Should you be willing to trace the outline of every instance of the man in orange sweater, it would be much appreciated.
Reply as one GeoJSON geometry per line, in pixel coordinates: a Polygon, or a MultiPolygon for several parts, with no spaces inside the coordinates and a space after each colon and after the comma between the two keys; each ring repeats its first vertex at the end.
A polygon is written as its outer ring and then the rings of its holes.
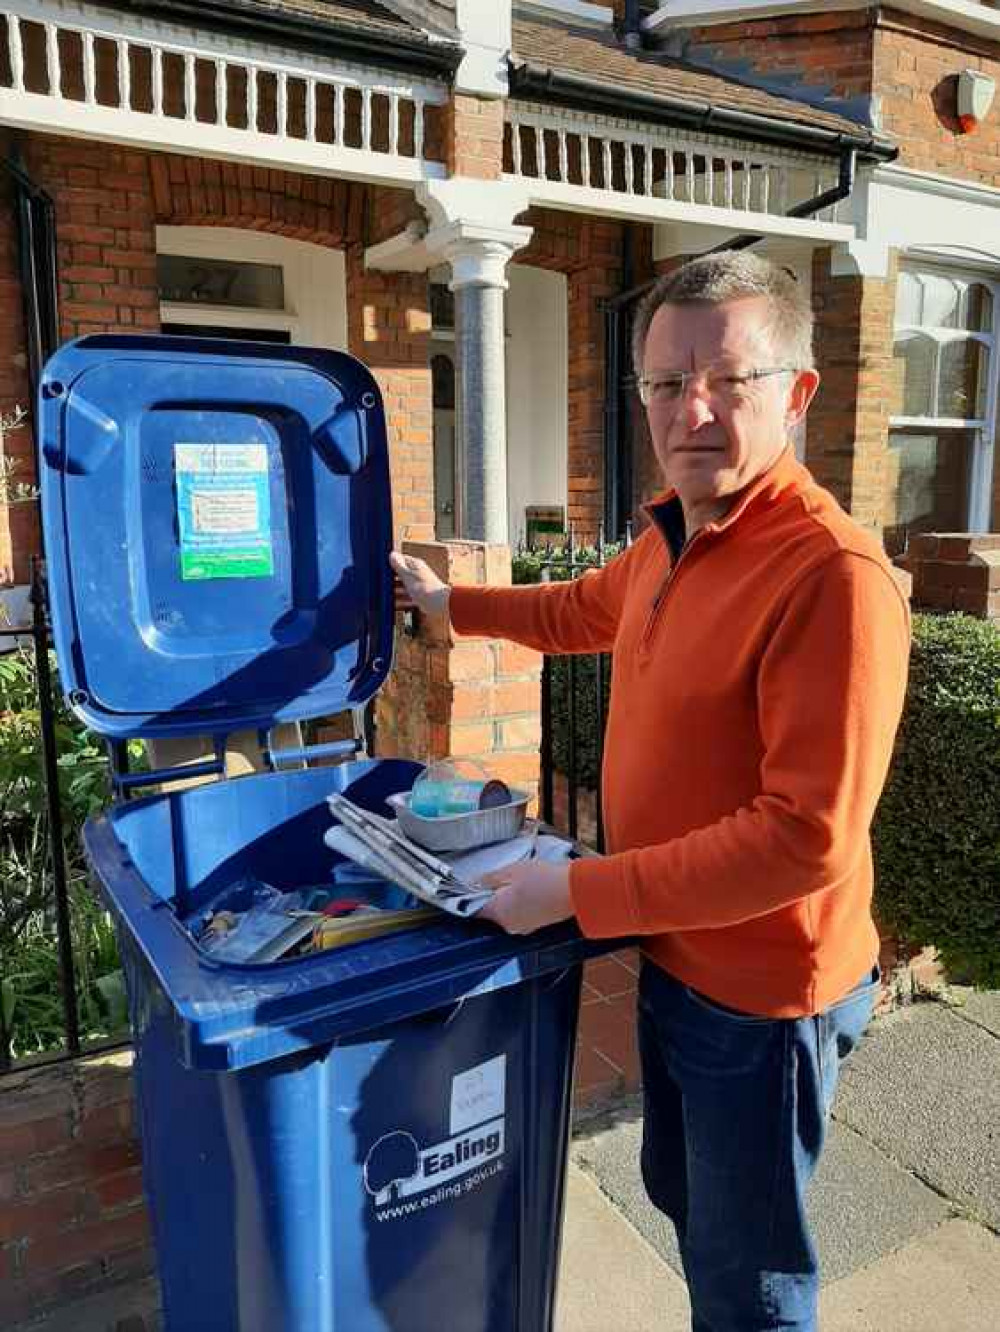
{"type": "Polygon", "coordinates": [[[587,937],[642,936],[639,1029],[644,1085],[643,1177],[651,1199],[676,1225],[692,1303],[694,1332],[815,1332],[819,1270],[803,1201],[822,1148],[839,1068],[868,1021],[878,982],[878,938],[870,912],[873,879],[869,827],[886,774],[904,696],[909,644],[909,613],[881,547],[854,523],[796,460],[789,439],[816,393],[811,310],[794,277],[758,256],[732,251],[695,260],[659,282],[636,315],[635,363],[658,462],[670,489],[649,507],[650,525],[637,542],[613,562],[570,583],[511,588],[448,588],[420,561],[394,554],[392,563],[411,597],[428,614],[448,615],[457,632],[508,637],[546,652],[614,652],[603,776],[608,855],[563,866],[529,863],[503,872],[486,915],[510,932],[523,933],[574,916],[587,937]]]}

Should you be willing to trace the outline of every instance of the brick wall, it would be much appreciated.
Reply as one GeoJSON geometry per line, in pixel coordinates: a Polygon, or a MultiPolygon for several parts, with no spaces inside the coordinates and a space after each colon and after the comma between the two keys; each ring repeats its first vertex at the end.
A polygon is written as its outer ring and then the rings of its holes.
{"type": "Polygon", "coordinates": [[[1000,534],[982,535],[954,533],[950,534],[921,534],[911,539],[905,557],[897,562],[913,576],[913,602],[916,607],[940,611],[958,611],[1000,623],[1000,534]]]}
{"type": "Polygon", "coordinates": [[[938,173],[995,187],[1000,186],[1000,157],[997,153],[998,106],[995,102],[987,122],[971,134],[962,133],[957,120],[955,103],[957,74],[966,67],[978,70],[1000,81],[1000,44],[891,10],[884,10],[875,34],[874,78],[881,105],[883,129],[898,137],[901,149],[900,164],[913,169],[938,173]]]}
{"type": "Polygon", "coordinates": [[[140,1161],[132,1114],[131,1055],[121,1054],[5,1076],[0,1085],[0,1326],[8,1327],[54,1306],[147,1274],[152,1268],[148,1218],[142,1195],[140,1161]]]}
{"type": "Polygon", "coordinates": [[[684,56],[694,62],[772,86],[785,87],[790,95],[813,101],[830,98],[863,107],[871,91],[872,67],[872,17],[868,11],[842,11],[790,17],[780,17],[691,28],[684,46],[684,56]]]}
{"type": "Polygon", "coordinates": [[[51,194],[56,208],[61,329],[64,339],[109,330],[142,331],[160,327],[156,286],[155,221],[147,154],[95,142],[31,136],[27,156],[29,173],[51,194]]]}
{"type": "MultiPolygon", "coordinates": [[[[379,698],[379,753],[383,756],[405,755],[421,760],[454,754],[482,762],[491,775],[534,792],[539,778],[539,690],[541,655],[508,642],[453,636],[447,628],[423,620],[415,637],[399,635],[394,670],[379,698]]],[[[426,560],[444,581],[464,585],[510,585],[511,575],[509,548],[470,542],[407,542],[405,551],[426,560]]]]}
{"type": "Polygon", "coordinates": [[[497,181],[501,177],[504,131],[504,101],[482,98],[455,92],[444,113],[445,159],[449,174],[497,181]]]}
{"type": "Polygon", "coordinates": [[[831,275],[829,250],[817,250],[813,258],[813,303],[816,313],[816,361],[823,380],[809,415],[806,461],[819,482],[830,489],[861,525],[880,528],[885,517],[888,494],[888,421],[898,390],[898,372],[892,356],[892,326],[895,297],[895,272],[884,279],[831,275]]]}

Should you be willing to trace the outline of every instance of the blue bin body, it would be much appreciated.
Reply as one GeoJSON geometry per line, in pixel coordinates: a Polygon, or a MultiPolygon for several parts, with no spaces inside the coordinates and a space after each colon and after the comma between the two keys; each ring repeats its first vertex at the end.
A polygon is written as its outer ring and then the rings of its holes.
{"type": "MultiPolygon", "coordinates": [[[[329,884],[337,856],[323,844],[332,790],[387,814],[386,796],[411,787],[419,764],[360,757],[333,767],[276,771],[123,801],[88,823],[83,838],[94,881],[116,922],[133,1024],[145,1183],[155,1235],[167,1332],[549,1332],[552,1324],[582,959],[596,950],[569,925],[514,939],[488,925],[445,917],[381,938],[267,965],[225,964],[199,945],[189,925],[255,880],[286,890],[329,884]]],[[[46,367],[39,404],[43,502],[54,639],[69,701],[91,727],[117,740],[148,736],[227,735],[362,705],[386,678],[392,655],[391,512],[384,420],[376,383],[361,364],[337,353],[156,338],[98,337],[67,345],[46,367]],[[192,474],[185,446],[219,446],[192,474]]]]}
{"type": "Polygon", "coordinates": [[[118,922],[133,1024],[144,1167],[168,1332],[441,1332],[544,1332],[551,1327],[559,1244],[575,1031],[584,945],[574,930],[562,927],[516,941],[486,926],[449,920],[299,960],[263,966],[217,964],[196,945],[177,914],[177,900],[194,912],[228,882],[249,873],[281,887],[328,881],[334,857],[322,844],[330,789],[344,790],[367,807],[381,810],[385,795],[409,787],[418,768],[404,761],[369,761],[205,786],[120,806],[87,825],[85,847],[100,889],[118,922]]]}

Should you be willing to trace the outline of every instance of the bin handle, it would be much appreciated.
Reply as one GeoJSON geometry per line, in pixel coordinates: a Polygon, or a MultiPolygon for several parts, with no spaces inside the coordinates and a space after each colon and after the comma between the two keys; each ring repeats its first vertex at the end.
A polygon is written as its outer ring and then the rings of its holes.
{"type": "Polygon", "coordinates": [[[283,765],[294,764],[308,766],[311,761],[326,758],[358,755],[368,757],[364,707],[351,708],[353,734],[352,738],[330,742],[277,749],[273,746],[271,730],[259,733],[259,743],[268,768],[276,770],[283,765]]]}

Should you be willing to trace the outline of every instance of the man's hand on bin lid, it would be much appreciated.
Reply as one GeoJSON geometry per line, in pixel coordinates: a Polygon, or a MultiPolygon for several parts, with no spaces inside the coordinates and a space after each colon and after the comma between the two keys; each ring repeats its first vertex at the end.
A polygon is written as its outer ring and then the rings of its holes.
{"type": "Polygon", "coordinates": [[[511,934],[526,934],[570,918],[574,914],[569,885],[569,864],[528,861],[482,876],[482,886],[494,890],[494,896],[477,914],[477,919],[489,919],[511,934]]]}
{"type": "Polygon", "coordinates": [[[424,560],[394,551],[390,555],[390,564],[397,578],[396,611],[404,611],[414,608],[432,618],[447,617],[451,587],[439,578],[424,560]]]}

